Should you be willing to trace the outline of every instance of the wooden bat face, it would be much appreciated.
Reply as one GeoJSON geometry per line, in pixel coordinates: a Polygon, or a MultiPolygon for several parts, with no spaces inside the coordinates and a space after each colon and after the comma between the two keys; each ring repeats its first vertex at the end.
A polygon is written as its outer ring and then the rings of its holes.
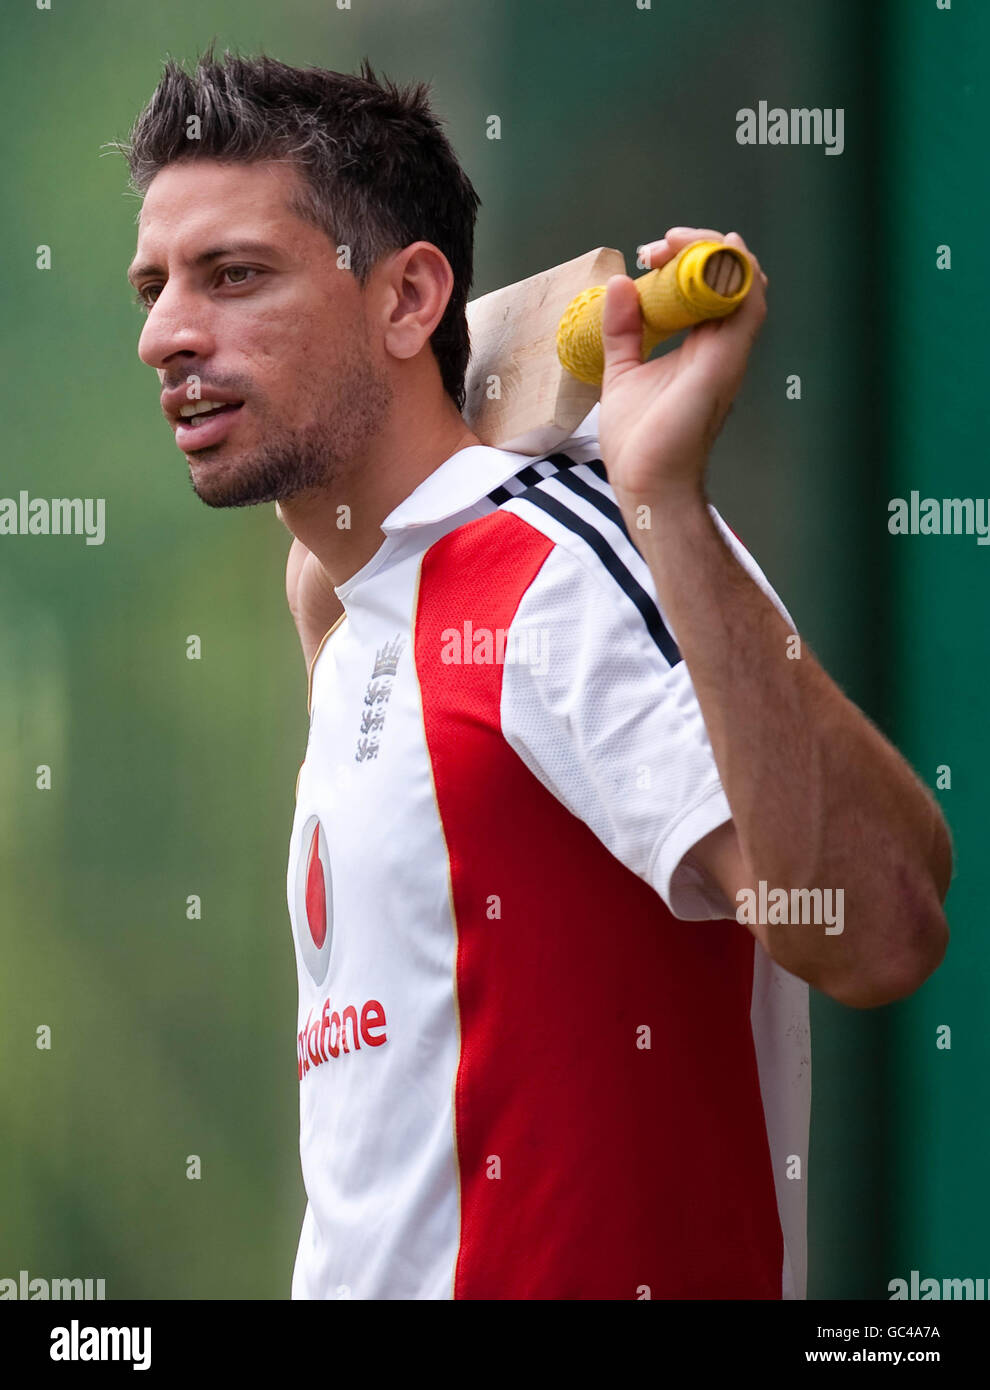
{"type": "Polygon", "coordinates": [[[483,443],[523,454],[541,456],[572,435],[598,399],[601,387],[580,382],[560,364],[557,348],[557,329],[564,311],[580,291],[606,282],[611,275],[626,273],[623,254],[611,248],[597,248],[575,259],[469,302],[467,312],[472,350],[467,374],[464,419],[483,443]]]}

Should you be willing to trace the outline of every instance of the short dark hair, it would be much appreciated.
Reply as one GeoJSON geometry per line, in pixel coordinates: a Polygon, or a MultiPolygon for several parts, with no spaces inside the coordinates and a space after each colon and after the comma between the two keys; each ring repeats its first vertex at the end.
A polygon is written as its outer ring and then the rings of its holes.
{"type": "Polygon", "coordinates": [[[350,246],[352,273],[363,288],[375,264],[385,255],[421,239],[436,245],[450,262],[454,281],[450,299],[430,341],[446,392],[462,410],[470,346],[465,309],[473,277],[474,224],[480,201],[429,104],[429,84],[418,83],[402,89],[386,78],[378,79],[366,57],[359,76],[290,66],[264,55],[247,59],[227,51],[216,61],[211,43],[191,75],[169,59],[158,86],[125,141],[110,142],[128,161],[132,189],[143,197],[156,174],[167,165],[199,158],[245,163],[279,158],[297,164],[306,188],[292,209],[325,232],[334,244],[350,246]],[[198,117],[197,139],[189,138],[191,116],[198,117]]]}

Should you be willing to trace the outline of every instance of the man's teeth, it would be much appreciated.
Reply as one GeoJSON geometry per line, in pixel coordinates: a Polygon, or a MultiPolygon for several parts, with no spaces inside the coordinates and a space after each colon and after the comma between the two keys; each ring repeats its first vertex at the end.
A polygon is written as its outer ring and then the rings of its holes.
{"type": "Polygon", "coordinates": [[[228,403],[204,399],[181,406],[179,410],[179,415],[184,418],[187,418],[213,410],[221,408],[228,403]]]}

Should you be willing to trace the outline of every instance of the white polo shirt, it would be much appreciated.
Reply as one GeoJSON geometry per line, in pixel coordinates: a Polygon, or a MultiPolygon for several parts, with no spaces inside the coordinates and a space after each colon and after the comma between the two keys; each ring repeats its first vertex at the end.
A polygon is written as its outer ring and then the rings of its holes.
{"type": "MultiPolygon", "coordinates": [[[[543,461],[480,446],[454,453],[384,520],[382,547],[337,593],[346,608],[311,665],[310,729],[289,849],[287,894],[299,976],[300,1149],[307,1202],[292,1283],[293,1298],[448,1299],[804,1298],[810,1055],[807,985],[777,967],[688,858],[692,845],[730,816],[694,691],[647,566],[630,540],[598,453],[596,407],[580,435],[543,461]]],[[[787,616],[757,565],[713,511],[728,546],[787,616]]]]}

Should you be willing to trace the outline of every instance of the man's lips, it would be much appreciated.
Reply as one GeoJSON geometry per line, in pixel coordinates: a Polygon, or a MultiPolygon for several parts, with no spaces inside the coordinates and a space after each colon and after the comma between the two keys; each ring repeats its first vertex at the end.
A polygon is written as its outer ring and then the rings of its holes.
{"type": "Polygon", "coordinates": [[[176,423],[175,438],[177,446],[185,453],[189,453],[218,444],[224,440],[234,426],[235,420],[243,405],[243,402],[226,404],[207,413],[189,417],[180,417],[176,423]]]}
{"type": "Polygon", "coordinates": [[[196,378],[190,376],[186,383],[162,391],[160,399],[163,411],[172,423],[179,421],[183,408],[202,402],[221,404],[241,404],[245,398],[235,393],[198,380],[196,395],[190,394],[191,384],[196,378]]]}

